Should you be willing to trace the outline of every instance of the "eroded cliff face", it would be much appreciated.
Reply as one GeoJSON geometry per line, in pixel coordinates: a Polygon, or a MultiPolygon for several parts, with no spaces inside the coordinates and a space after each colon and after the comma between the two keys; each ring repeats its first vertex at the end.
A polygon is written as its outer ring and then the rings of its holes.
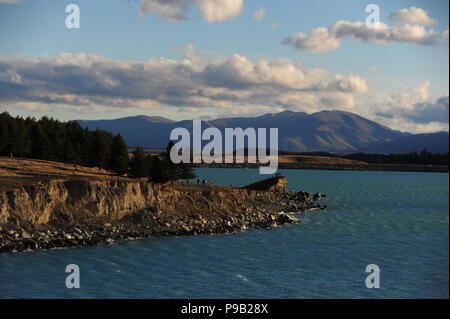
{"type": "Polygon", "coordinates": [[[145,206],[146,201],[153,198],[153,194],[148,187],[143,187],[138,183],[127,183],[100,181],[85,182],[81,181],[64,181],[52,180],[47,185],[39,186],[28,186],[21,189],[0,194],[0,223],[6,223],[12,219],[20,223],[30,223],[36,225],[49,223],[56,214],[63,214],[72,219],[87,217],[106,217],[118,220],[128,212],[145,206]]]}
{"type": "Polygon", "coordinates": [[[256,194],[238,189],[226,192],[210,190],[200,191],[179,190],[174,187],[156,184],[144,183],[94,181],[90,182],[78,181],[61,181],[53,180],[46,186],[29,186],[22,189],[0,194],[0,223],[7,223],[12,220],[19,223],[46,224],[58,215],[65,215],[71,220],[82,218],[104,217],[113,220],[117,220],[142,208],[152,208],[157,214],[168,213],[179,215],[178,208],[182,208],[184,215],[189,209],[198,211],[211,210],[215,208],[230,210],[228,205],[237,206],[256,194]]]}
{"type": "Polygon", "coordinates": [[[306,202],[305,198],[285,189],[286,181],[282,177],[269,182],[266,189],[260,184],[256,187],[236,188],[192,185],[165,185],[134,181],[76,180],[53,180],[44,185],[27,186],[20,189],[0,193],[0,251],[5,251],[100,244],[120,239],[177,234],[193,235],[203,233],[224,233],[254,227],[270,227],[293,221],[292,219],[278,213],[282,211],[300,211],[312,208],[321,208],[320,205],[306,202]]]}

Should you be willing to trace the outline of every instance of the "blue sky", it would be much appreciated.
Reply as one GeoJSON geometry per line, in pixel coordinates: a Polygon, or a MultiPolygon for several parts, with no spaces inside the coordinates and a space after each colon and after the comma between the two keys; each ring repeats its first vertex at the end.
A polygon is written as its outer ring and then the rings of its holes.
{"type": "Polygon", "coordinates": [[[113,118],[142,114],[166,116],[173,119],[208,118],[223,116],[249,116],[286,110],[313,112],[325,109],[341,109],[356,113],[398,129],[417,131],[448,130],[449,45],[448,40],[448,1],[301,1],[225,0],[226,7],[214,6],[219,0],[212,0],[211,11],[203,11],[208,0],[171,0],[175,4],[169,9],[175,12],[182,8],[185,20],[171,21],[155,5],[159,0],[148,0],[148,10],[138,9],[143,4],[141,0],[76,0],[70,1],[32,0],[0,0],[0,73],[0,108],[17,115],[38,117],[49,115],[63,120],[113,118]],[[348,26],[357,21],[364,22],[368,14],[364,10],[370,2],[380,7],[380,21],[386,25],[392,37],[385,41],[358,38],[364,27],[355,27],[344,35],[330,35],[337,21],[346,21],[348,26]],[[65,8],[71,2],[80,7],[80,29],[67,29],[65,8]],[[138,69],[149,60],[158,61],[162,58],[174,61],[169,72],[161,62],[147,65],[148,73],[135,77],[128,67],[118,62],[133,63],[131,69],[138,69]],[[318,44],[313,37],[313,29],[328,28],[327,40],[338,45],[321,50],[312,46],[318,44]],[[114,84],[115,90],[101,83],[96,91],[79,83],[85,75],[92,81],[93,74],[114,84]],[[433,39],[433,44],[424,43],[419,31],[404,37],[401,23],[425,29],[433,39]],[[96,55],[102,58],[98,71],[90,64],[82,64],[79,54],[96,55]],[[36,69],[50,75],[61,63],[66,64],[63,75],[36,77],[36,69]],[[182,67],[189,67],[190,80],[180,81],[182,67]],[[389,15],[405,8],[401,16],[408,21],[393,20],[389,15]],[[73,64],[66,55],[64,62],[55,62],[61,53],[72,53],[73,64]],[[247,70],[245,74],[229,73],[227,67],[247,70]],[[254,14],[262,7],[266,13],[258,20],[254,14]],[[300,31],[308,39],[291,38],[300,31]],[[138,82],[126,91],[124,84],[138,82]],[[323,79],[320,72],[308,71],[319,69],[327,73],[323,79]],[[217,18],[216,12],[224,13],[226,18],[217,18]],[[423,23],[423,14],[433,22],[423,23]],[[198,80],[198,91],[190,84],[198,80]],[[62,87],[61,82],[70,83],[71,87],[62,87]],[[427,120],[417,120],[425,112],[427,120]],[[262,92],[274,92],[265,98],[262,92]],[[157,88],[165,93],[161,98],[157,88]]]}

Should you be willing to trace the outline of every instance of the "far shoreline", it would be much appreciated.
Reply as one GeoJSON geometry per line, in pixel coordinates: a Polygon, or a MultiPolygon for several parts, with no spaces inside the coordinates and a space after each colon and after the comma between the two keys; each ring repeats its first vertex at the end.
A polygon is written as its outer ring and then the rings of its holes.
{"type": "MultiPolygon", "coordinates": [[[[417,172],[440,173],[449,173],[449,165],[432,165],[410,164],[328,164],[320,163],[322,164],[312,163],[280,163],[277,169],[298,170],[331,170],[354,171],[380,171],[403,172],[417,172]]],[[[193,168],[231,168],[254,169],[260,168],[261,164],[245,163],[219,163],[207,164],[201,163],[203,164],[193,164],[193,168]]]]}

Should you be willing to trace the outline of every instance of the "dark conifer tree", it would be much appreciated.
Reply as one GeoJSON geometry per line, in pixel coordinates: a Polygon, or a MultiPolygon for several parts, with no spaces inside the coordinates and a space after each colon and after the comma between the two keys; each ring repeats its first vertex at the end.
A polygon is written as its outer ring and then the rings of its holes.
{"type": "Polygon", "coordinates": [[[128,149],[126,144],[121,135],[118,134],[113,138],[111,150],[111,155],[110,159],[109,168],[114,171],[120,176],[127,172],[128,168],[128,149]]]}
{"type": "Polygon", "coordinates": [[[9,116],[8,113],[5,112],[0,114],[0,154],[4,153],[9,143],[8,126],[7,120],[9,116]]]}
{"type": "Polygon", "coordinates": [[[132,157],[130,161],[130,171],[132,176],[135,177],[139,178],[144,177],[149,175],[149,164],[143,149],[142,147],[137,147],[132,153],[132,157]]]}
{"type": "Polygon", "coordinates": [[[89,158],[91,166],[95,166],[103,168],[106,168],[110,157],[110,153],[112,141],[112,135],[103,131],[96,129],[91,136],[90,156],[89,158]]]}
{"type": "Polygon", "coordinates": [[[44,117],[38,121],[29,117],[25,119],[18,117],[11,117],[7,112],[0,113],[0,155],[27,156],[33,158],[65,162],[87,166],[93,166],[111,169],[122,175],[128,168],[128,156],[126,144],[121,136],[115,136],[110,133],[100,130],[91,131],[87,128],[82,128],[78,122],[72,121],[65,123],[59,121],[52,118],[44,117]]]}
{"type": "Polygon", "coordinates": [[[15,138],[13,140],[13,144],[11,148],[11,152],[16,156],[24,157],[24,156],[28,155],[31,151],[31,141],[27,126],[26,125],[25,120],[18,118],[16,118],[17,131],[16,134],[15,138]]]}
{"type": "Polygon", "coordinates": [[[164,154],[164,158],[166,163],[166,165],[168,172],[167,172],[169,179],[172,183],[179,178],[179,171],[177,165],[178,164],[173,163],[170,157],[170,152],[173,146],[174,146],[174,142],[173,141],[169,141],[168,145],[164,154]]]}
{"type": "Polygon", "coordinates": [[[32,143],[31,156],[35,158],[47,160],[52,160],[54,157],[54,150],[49,138],[42,127],[37,124],[31,128],[32,143]]]}
{"type": "Polygon", "coordinates": [[[167,162],[163,153],[162,155],[156,156],[150,156],[149,155],[148,160],[150,163],[150,169],[149,173],[151,181],[155,183],[165,183],[170,180],[169,172],[167,162]]]}
{"type": "Polygon", "coordinates": [[[179,166],[178,174],[180,179],[185,179],[187,183],[189,179],[193,179],[197,177],[193,168],[192,169],[192,165],[189,163],[185,163],[181,162],[182,163],[178,164],[179,166]]]}

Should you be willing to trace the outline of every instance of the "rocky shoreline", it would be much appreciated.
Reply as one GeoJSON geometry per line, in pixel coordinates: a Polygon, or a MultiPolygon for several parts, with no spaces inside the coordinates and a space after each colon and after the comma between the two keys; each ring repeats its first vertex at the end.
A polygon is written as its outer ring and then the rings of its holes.
{"type": "Polygon", "coordinates": [[[0,194],[0,252],[12,252],[69,247],[80,247],[92,245],[105,245],[113,242],[152,237],[171,236],[188,236],[204,234],[222,234],[257,228],[263,229],[301,222],[289,213],[321,210],[327,207],[311,201],[320,199],[323,195],[315,194],[312,200],[307,192],[289,192],[285,186],[287,180],[283,177],[275,177],[241,188],[229,188],[216,186],[200,187],[193,185],[159,185],[147,183],[113,182],[89,182],[55,181],[39,188],[29,187],[17,191],[0,194]]]}

